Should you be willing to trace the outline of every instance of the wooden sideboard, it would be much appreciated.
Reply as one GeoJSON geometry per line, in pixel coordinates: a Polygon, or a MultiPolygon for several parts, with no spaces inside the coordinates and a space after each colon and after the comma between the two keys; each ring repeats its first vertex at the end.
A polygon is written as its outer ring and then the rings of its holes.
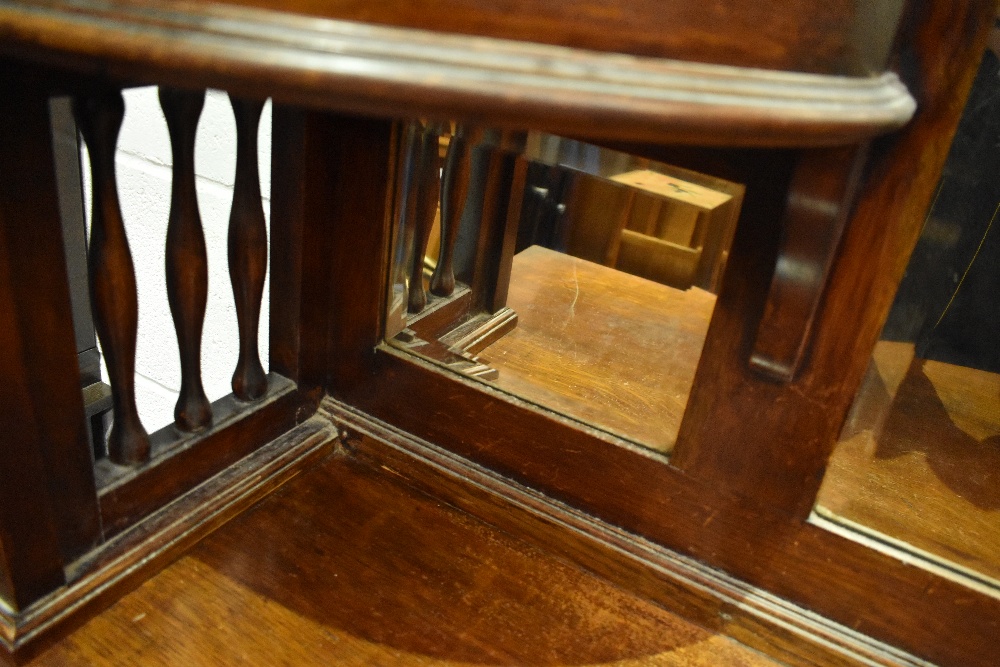
{"type": "MultiPolygon", "coordinates": [[[[0,644],[22,659],[141,581],[201,538],[330,451],[384,463],[417,486],[509,530],[520,532],[612,581],[756,648],[797,664],[994,664],[1000,605],[998,593],[824,526],[812,513],[824,470],[864,374],[928,207],[997,7],[991,0],[769,3],[626,0],[484,3],[473,0],[374,3],[254,0],[197,3],[172,0],[0,0],[0,363],[4,409],[0,415],[0,644]],[[572,137],[745,185],[743,206],[671,456],[651,453],[386,345],[396,188],[407,121],[419,118],[513,131],[536,130],[572,137]],[[174,153],[166,275],[184,375],[175,424],[147,434],[134,408],[135,280],[113,175],[122,88],[158,85],[174,153]],[[239,317],[240,358],[231,395],[210,404],[200,389],[199,344],[205,307],[205,243],[192,186],[194,132],[205,87],[229,91],[238,125],[237,179],[229,231],[230,268],[239,317]],[[68,95],[90,153],[94,194],[89,262],[94,318],[111,379],[116,423],[106,450],[95,452],[88,438],[60,219],[49,102],[68,95]],[[265,240],[254,144],[261,101],[274,100],[270,238],[265,240]],[[270,275],[269,372],[264,376],[255,346],[265,262],[270,275]]],[[[500,233],[475,266],[506,266],[507,277],[471,280],[471,307],[493,313],[510,277],[509,237],[500,233]]]]}

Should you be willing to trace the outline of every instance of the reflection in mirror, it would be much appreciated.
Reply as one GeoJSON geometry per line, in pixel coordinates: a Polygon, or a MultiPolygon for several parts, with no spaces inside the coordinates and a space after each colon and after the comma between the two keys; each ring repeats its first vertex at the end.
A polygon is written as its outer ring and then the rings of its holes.
{"type": "Polygon", "coordinates": [[[1000,298],[1000,230],[996,221],[1000,205],[1000,79],[1000,60],[989,50],[983,61],[951,149],[934,202],[865,377],[831,459],[816,507],[820,516],[916,554],[930,562],[994,585],[1000,584],[1000,298]]]}
{"type": "Polygon", "coordinates": [[[742,185],[588,144],[544,134],[491,130],[446,123],[414,121],[402,127],[396,170],[394,255],[386,336],[391,344],[543,407],[654,450],[669,452],[676,439],[722,276],[744,192],[742,185]]]}

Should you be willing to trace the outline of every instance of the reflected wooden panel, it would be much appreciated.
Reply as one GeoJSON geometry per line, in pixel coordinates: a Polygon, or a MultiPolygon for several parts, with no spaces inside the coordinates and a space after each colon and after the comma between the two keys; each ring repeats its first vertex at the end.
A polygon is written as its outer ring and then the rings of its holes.
{"type": "Polygon", "coordinates": [[[135,361],[138,318],[138,302],[134,267],[126,234],[119,201],[114,158],[118,135],[124,115],[124,102],[120,92],[115,90],[96,93],[74,99],[74,114],[88,148],[91,163],[92,195],[91,233],[88,264],[94,321],[107,366],[113,401],[113,424],[108,437],[108,455],[114,463],[125,465],[141,464],[150,458],[149,437],[139,418],[135,398],[135,361]]]}
{"type": "Polygon", "coordinates": [[[440,175],[439,140],[443,129],[440,123],[431,122],[424,125],[414,171],[410,177],[412,181],[409,197],[413,199],[407,202],[407,210],[412,212],[414,244],[410,265],[408,289],[408,313],[420,313],[427,304],[427,295],[424,283],[424,261],[439,201],[440,175]]]}
{"type": "Polygon", "coordinates": [[[819,514],[861,531],[915,549],[962,571],[1000,582],[1000,402],[1000,374],[915,357],[913,343],[882,341],[877,347],[855,407],[831,459],[818,500],[819,514]]]}
{"type": "Polygon", "coordinates": [[[480,354],[481,359],[500,371],[495,385],[518,396],[666,453],[674,445],[715,302],[715,296],[696,287],[683,291],[533,245],[514,257],[508,304],[519,316],[519,326],[480,354]]]}
{"type": "Polygon", "coordinates": [[[670,452],[676,440],[715,301],[713,294],[721,279],[745,189],[741,184],[590,144],[536,132],[488,129],[476,134],[463,128],[450,140],[442,187],[441,224],[430,229],[431,251],[425,248],[425,228],[431,214],[434,125],[410,122],[401,149],[396,197],[396,259],[387,315],[387,338],[396,346],[457,373],[480,380],[553,411],[663,453],[670,452]],[[440,257],[426,295],[428,251],[440,257]],[[409,283],[400,282],[402,257],[409,283]],[[403,315],[403,296],[408,293],[409,315],[403,315]],[[467,177],[468,196],[458,193],[467,177]],[[450,288],[449,273],[459,280],[450,288]]]}
{"type": "Polygon", "coordinates": [[[481,135],[480,131],[472,127],[460,127],[450,140],[443,169],[440,199],[440,243],[439,256],[430,283],[430,291],[437,296],[447,297],[453,294],[455,287],[454,255],[457,236],[468,193],[471,165],[471,152],[481,135]]]}
{"type": "Polygon", "coordinates": [[[264,102],[230,97],[236,121],[237,135],[236,170],[228,236],[228,254],[230,277],[233,289],[239,335],[239,357],[232,381],[233,392],[241,400],[248,401],[260,398],[267,391],[267,380],[260,358],[258,343],[259,318],[267,265],[267,232],[262,204],[257,153],[258,126],[264,102]]]}
{"type": "Polygon", "coordinates": [[[202,331],[207,303],[208,283],[207,254],[195,189],[194,148],[197,126],[204,101],[204,91],[192,92],[161,87],[159,91],[160,102],[170,135],[173,163],[171,202],[166,242],[166,275],[168,299],[176,330],[181,366],[181,387],[174,413],[176,426],[180,431],[192,432],[204,429],[212,422],[211,407],[203,388],[200,363],[202,331]]]}

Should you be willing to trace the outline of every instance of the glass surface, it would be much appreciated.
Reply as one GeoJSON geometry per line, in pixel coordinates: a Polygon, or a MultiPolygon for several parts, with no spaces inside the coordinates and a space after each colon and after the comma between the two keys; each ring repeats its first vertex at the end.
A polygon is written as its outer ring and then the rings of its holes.
{"type": "Polygon", "coordinates": [[[565,416],[658,451],[669,452],[676,440],[722,277],[745,188],[739,184],[568,139],[538,133],[482,132],[447,124],[412,123],[403,128],[397,178],[395,252],[387,327],[389,343],[565,416]]]}
{"type": "Polygon", "coordinates": [[[817,513],[840,524],[913,552],[933,563],[995,585],[1000,579],[1000,288],[1000,230],[996,221],[1000,203],[1000,62],[994,52],[986,53],[949,155],[936,197],[864,380],[833,455],[818,500],[817,513]]]}

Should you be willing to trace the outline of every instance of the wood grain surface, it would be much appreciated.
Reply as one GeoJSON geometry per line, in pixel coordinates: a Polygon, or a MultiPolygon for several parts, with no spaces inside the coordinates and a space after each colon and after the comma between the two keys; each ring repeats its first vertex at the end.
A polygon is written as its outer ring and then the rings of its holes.
{"type": "Polygon", "coordinates": [[[333,456],[207,539],[186,556],[32,662],[33,666],[120,665],[464,665],[646,665],[766,667],[777,664],[722,636],[704,630],[402,484],[389,470],[369,468],[355,460],[333,456]]]}
{"type": "Polygon", "coordinates": [[[478,355],[500,373],[493,385],[527,400],[660,451],[670,451],[679,429],[715,301],[714,295],[696,288],[682,291],[534,245],[514,257],[508,304],[518,315],[518,327],[478,355]]]}
{"type": "Polygon", "coordinates": [[[1000,376],[994,373],[913,357],[913,344],[880,341],[858,399],[841,440],[835,449],[818,500],[823,515],[859,526],[865,532],[907,545],[962,570],[1000,582],[1000,412],[996,403],[1000,390],[1000,376]]]}
{"type": "MultiPolygon", "coordinates": [[[[804,63],[789,62],[761,42],[762,32],[787,20],[811,22],[829,11],[830,3],[795,0],[803,14],[784,3],[780,11],[728,0],[722,13],[732,20],[740,14],[754,26],[735,34],[745,51],[723,66],[695,49],[680,48],[669,60],[589,50],[599,46],[587,40],[571,44],[577,48],[421,30],[304,16],[305,3],[284,3],[283,12],[205,3],[86,0],[0,0],[0,53],[95,76],[157,82],[176,86],[220,88],[246,96],[272,96],[275,101],[385,117],[431,117],[518,129],[532,128],[576,136],[703,145],[798,146],[848,144],[904,125],[914,113],[913,97],[881,63],[846,77],[837,67],[813,74],[804,63]],[[754,69],[776,55],[771,70],[754,69]]],[[[503,30],[504,12],[485,3],[474,3],[475,24],[494,37],[512,37],[503,30]]],[[[544,43],[561,34],[543,18],[541,2],[521,18],[544,43]]],[[[587,19],[590,35],[614,36],[616,50],[629,51],[625,33],[614,31],[613,21],[587,19]]],[[[646,31],[654,25],[658,44],[682,34],[674,10],[668,23],[638,19],[646,31]]],[[[716,44],[736,23],[722,21],[707,34],[687,33],[716,44]]],[[[446,2],[431,15],[466,21],[473,17],[446,2]]],[[[568,18],[584,2],[543,3],[568,18]]],[[[402,11],[401,2],[367,4],[377,24],[380,10],[402,11]]],[[[660,4],[645,0],[629,10],[645,17],[660,4]]],[[[838,40],[836,28],[820,19],[823,40],[838,40]]],[[[674,2],[673,8],[702,15],[699,4],[674,2]]],[[[854,12],[837,0],[835,24],[854,12]]],[[[788,25],[780,40],[796,41],[798,25],[788,25]]],[[[345,3],[323,3],[333,17],[345,3]]],[[[504,2],[512,17],[528,9],[504,2]]],[[[891,37],[891,26],[873,42],[891,37]]]]}

